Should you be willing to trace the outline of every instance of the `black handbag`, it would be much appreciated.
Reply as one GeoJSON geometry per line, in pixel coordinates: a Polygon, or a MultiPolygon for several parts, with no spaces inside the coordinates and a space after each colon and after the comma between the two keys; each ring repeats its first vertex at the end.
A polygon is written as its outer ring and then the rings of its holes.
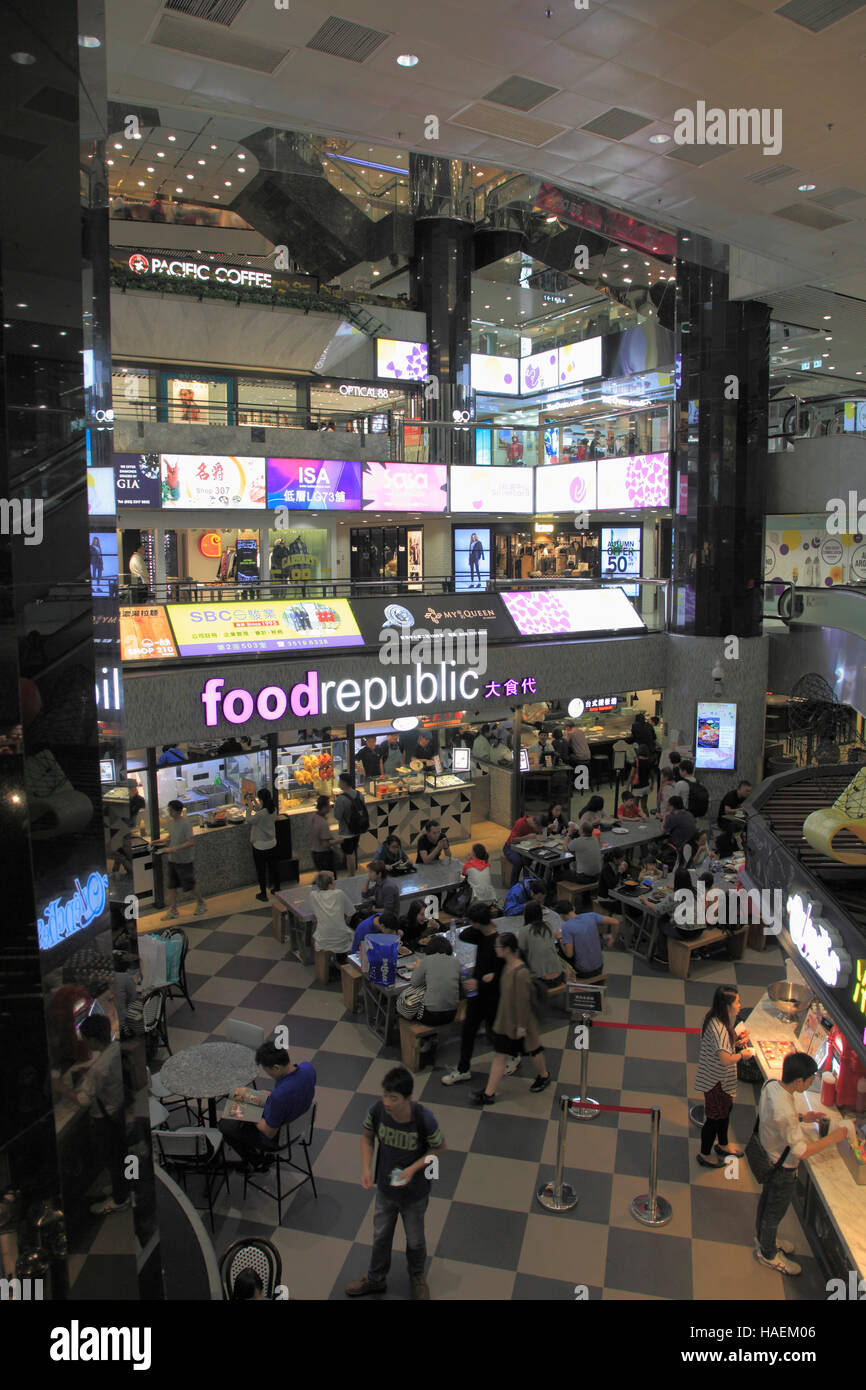
{"type": "Polygon", "coordinates": [[[760,1114],[756,1118],[752,1133],[745,1149],[745,1156],[755,1180],[761,1185],[765,1185],[784,1162],[790,1151],[790,1146],[786,1146],[776,1162],[772,1163],[759,1137],[759,1130],[760,1114]]]}

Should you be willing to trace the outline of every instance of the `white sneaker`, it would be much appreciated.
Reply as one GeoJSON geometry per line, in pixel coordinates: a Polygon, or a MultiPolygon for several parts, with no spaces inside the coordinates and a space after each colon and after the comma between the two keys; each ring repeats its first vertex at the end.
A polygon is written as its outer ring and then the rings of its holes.
{"type": "Polygon", "coordinates": [[[802,1267],[795,1262],[788,1259],[781,1249],[777,1249],[775,1256],[771,1260],[764,1257],[759,1248],[755,1249],[755,1257],[760,1263],[785,1275],[794,1276],[802,1274],[802,1267]]]}
{"type": "Polygon", "coordinates": [[[518,1073],[520,1069],[522,1061],[522,1056],[516,1056],[508,1059],[505,1068],[505,1076],[512,1076],[518,1073]]]}
{"type": "Polygon", "coordinates": [[[131,1203],[129,1198],[119,1204],[114,1202],[113,1198],[109,1197],[106,1201],[92,1205],[90,1208],[91,1213],[95,1215],[105,1215],[112,1214],[126,1210],[130,1207],[131,1203]]]}
{"type": "Polygon", "coordinates": [[[455,1069],[440,1078],[442,1084],[449,1086],[462,1082],[471,1080],[471,1071],[462,1072],[455,1069]]]}
{"type": "Polygon", "coordinates": [[[208,909],[206,903],[200,902],[196,907],[193,915],[197,918],[206,914],[208,909]]]}
{"type": "MultiPolygon", "coordinates": [[[[777,1251],[780,1251],[787,1256],[793,1255],[795,1250],[794,1243],[777,1237],[776,1243],[777,1251]]],[[[757,1237],[756,1236],[754,1243],[756,1251],[760,1248],[757,1237]]]]}
{"type": "Polygon", "coordinates": [[[166,921],[174,920],[178,918],[179,914],[176,908],[172,908],[163,916],[161,920],[166,921]]]}

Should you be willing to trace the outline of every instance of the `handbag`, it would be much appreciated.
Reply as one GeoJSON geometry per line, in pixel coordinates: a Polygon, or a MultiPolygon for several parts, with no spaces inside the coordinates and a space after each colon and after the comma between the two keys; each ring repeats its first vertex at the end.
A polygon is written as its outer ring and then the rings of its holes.
{"type": "Polygon", "coordinates": [[[442,909],[453,917],[462,917],[468,908],[472,898],[472,889],[470,884],[466,882],[455,888],[448,891],[445,895],[442,902],[442,909]]]}
{"type": "Polygon", "coordinates": [[[790,1151],[790,1146],[786,1146],[776,1162],[772,1163],[759,1137],[760,1114],[757,1114],[753,1130],[745,1149],[745,1155],[751,1171],[757,1182],[764,1186],[781,1166],[790,1151]]]}
{"type": "Polygon", "coordinates": [[[397,999],[396,1008],[398,1014],[407,1019],[417,1019],[423,1011],[426,993],[426,986],[410,986],[400,993],[397,999]]]}

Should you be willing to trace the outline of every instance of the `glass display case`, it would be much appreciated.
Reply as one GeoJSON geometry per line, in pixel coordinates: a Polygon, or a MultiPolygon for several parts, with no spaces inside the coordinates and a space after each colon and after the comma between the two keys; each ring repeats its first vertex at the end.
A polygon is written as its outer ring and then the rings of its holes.
{"type": "Polygon", "coordinates": [[[282,813],[303,809],[314,810],[316,796],[321,795],[335,796],[337,789],[337,780],[347,766],[347,743],[345,737],[336,736],[327,741],[279,747],[275,781],[278,809],[282,813]]]}

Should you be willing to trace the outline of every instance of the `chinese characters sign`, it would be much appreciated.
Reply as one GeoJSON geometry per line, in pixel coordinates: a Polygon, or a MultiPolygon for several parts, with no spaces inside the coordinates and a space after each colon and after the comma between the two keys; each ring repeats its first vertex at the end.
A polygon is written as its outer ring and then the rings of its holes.
{"type": "Polygon", "coordinates": [[[120,608],[121,661],[138,661],[177,657],[177,651],[164,608],[158,607],[120,608]]]}
{"type": "Polygon", "coordinates": [[[161,482],[163,507],[171,509],[206,509],[265,508],[265,458],[245,456],[209,456],[162,454],[161,459],[161,482]]]}
{"type": "Polygon", "coordinates": [[[361,510],[361,463],[356,461],[268,458],[267,463],[267,503],[270,508],[285,507],[298,510],[347,511],[361,510]]]}
{"type": "Polygon", "coordinates": [[[363,640],[349,603],[346,599],[281,601],[258,604],[247,602],[227,602],[217,606],[169,605],[168,610],[181,656],[191,656],[263,652],[288,652],[294,650],[363,646],[363,640]]]}

